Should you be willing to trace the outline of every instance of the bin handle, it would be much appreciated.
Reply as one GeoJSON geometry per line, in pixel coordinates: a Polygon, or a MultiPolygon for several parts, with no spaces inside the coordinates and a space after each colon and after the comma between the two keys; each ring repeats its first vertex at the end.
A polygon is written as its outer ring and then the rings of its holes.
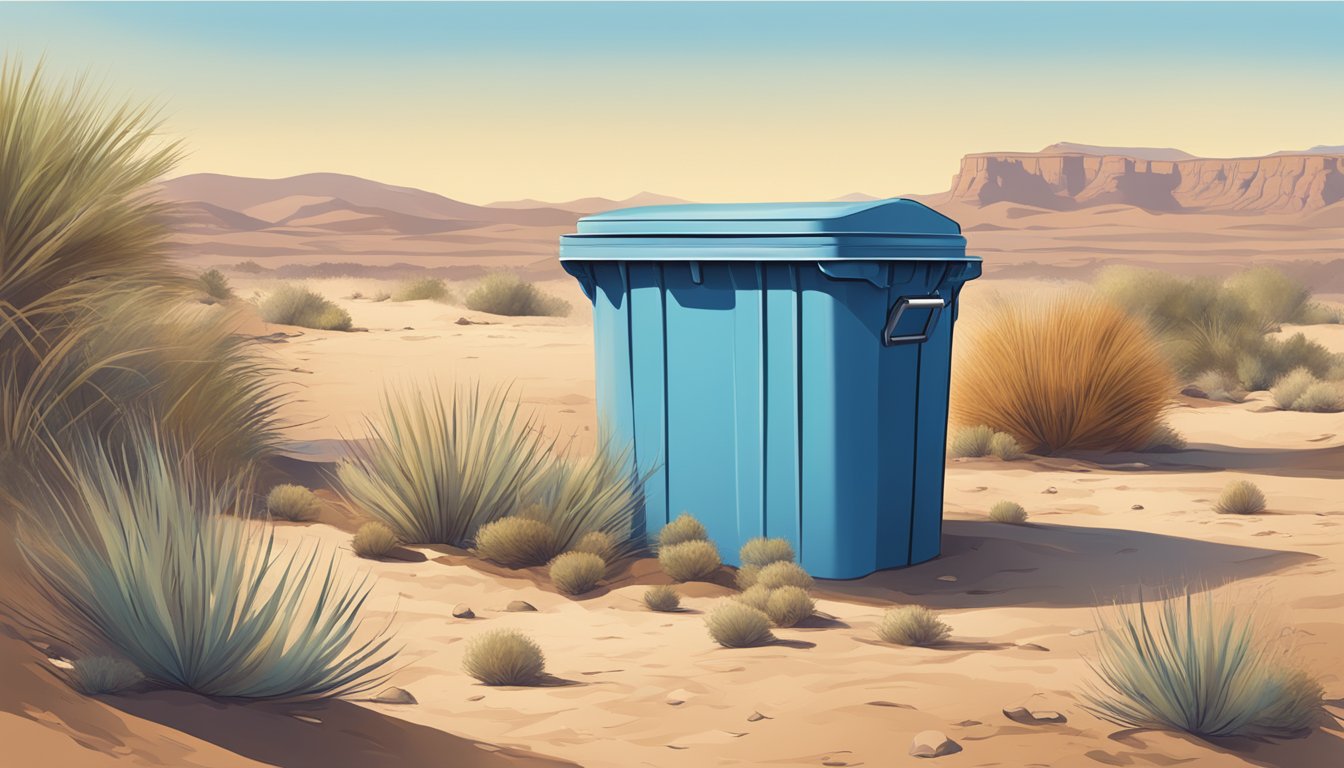
{"type": "Polygon", "coordinates": [[[942,309],[946,307],[946,301],[940,296],[930,297],[899,297],[890,311],[882,335],[883,346],[889,346],[908,343],[922,343],[928,339],[929,334],[937,322],[942,309]],[[931,310],[929,319],[924,328],[922,333],[899,336],[894,335],[896,327],[905,311],[910,308],[931,310]]]}

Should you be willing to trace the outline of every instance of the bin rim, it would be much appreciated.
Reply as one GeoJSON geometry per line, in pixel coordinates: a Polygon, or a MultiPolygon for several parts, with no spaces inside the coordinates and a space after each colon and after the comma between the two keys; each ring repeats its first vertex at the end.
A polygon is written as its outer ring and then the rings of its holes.
{"type": "Polygon", "coordinates": [[[612,235],[647,237],[716,236],[802,236],[817,235],[961,237],[961,227],[952,219],[917,201],[901,198],[861,202],[824,202],[689,204],[646,206],[617,209],[583,217],[578,221],[576,233],[564,237],[612,235]]]}

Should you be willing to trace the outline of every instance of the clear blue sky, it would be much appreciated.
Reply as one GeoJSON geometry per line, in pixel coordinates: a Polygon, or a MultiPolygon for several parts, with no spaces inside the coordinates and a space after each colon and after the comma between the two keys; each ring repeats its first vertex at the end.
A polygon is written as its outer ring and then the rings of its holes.
{"type": "Polygon", "coordinates": [[[820,198],[853,191],[888,194],[944,189],[962,153],[1002,149],[1033,150],[1059,140],[1104,144],[1173,146],[1209,156],[1249,155],[1343,141],[1344,4],[1104,4],[1100,3],[882,4],[261,3],[37,4],[0,3],[0,50],[29,64],[44,56],[53,76],[90,71],[115,94],[162,103],[171,133],[184,137],[192,153],[183,169],[276,177],[317,170],[352,173],[477,201],[519,197],[623,196],[644,189],[700,199],[820,198]]]}

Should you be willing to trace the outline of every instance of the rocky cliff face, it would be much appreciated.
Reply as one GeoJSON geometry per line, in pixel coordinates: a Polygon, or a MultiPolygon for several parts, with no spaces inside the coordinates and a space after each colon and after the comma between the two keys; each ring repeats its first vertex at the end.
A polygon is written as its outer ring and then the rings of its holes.
{"type": "Polygon", "coordinates": [[[1154,211],[1304,213],[1318,210],[1344,199],[1344,154],[1288,154],[1257,158],[1223,159],[1148,160],[1122,155],[1048,150],[1040,153],[985,153],[965,156],[949,194],[951,199],[979,206],[1005,201],[1063,210],[1110,204],[1127,204],[1154,211]]]}

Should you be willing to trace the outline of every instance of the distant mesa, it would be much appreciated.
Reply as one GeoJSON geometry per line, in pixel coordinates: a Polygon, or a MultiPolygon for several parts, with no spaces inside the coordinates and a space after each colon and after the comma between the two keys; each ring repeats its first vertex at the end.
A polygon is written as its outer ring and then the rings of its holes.
{"type": "Polygon", "coordinates": [[[1344,145],[1317,145],[1305,150],[1286,150],[1273,153],[1271,156],[1291,155],[1299,155],[1303,154],[1316,155],[1344,155],[1344,145]]]}
{"type": "Polygon", "coordinates": [[[1073,153],[1100,156],[1116,155],[1151,161],[1174,161],[1194,159],[1197,157],[1176,148],[1115,147],[1091,145],[1068,142],[1058,142],[1044,148],[1039,154],[1054,154],[1073,153]]]}

